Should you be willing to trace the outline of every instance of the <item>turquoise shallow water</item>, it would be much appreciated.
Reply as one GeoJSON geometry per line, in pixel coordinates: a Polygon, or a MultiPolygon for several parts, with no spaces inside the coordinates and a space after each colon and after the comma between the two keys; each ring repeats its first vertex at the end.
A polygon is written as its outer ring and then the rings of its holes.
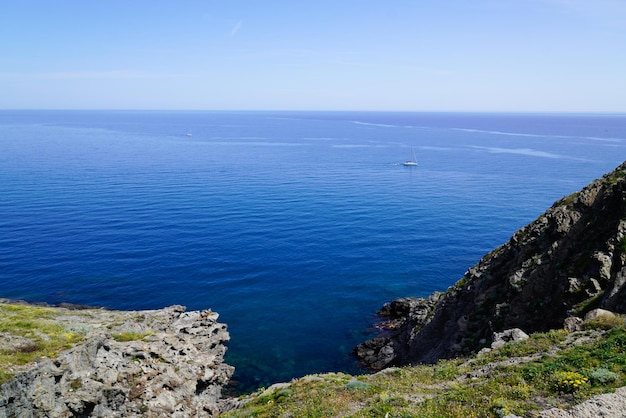
{"type": "Polygon", "coordinates": [[[237,367],[236,379],[242,387],[266,385],[304,374],[334,370],[355,371],[357,367],[349,353],[353,346],[371,335],[375,311],[385,302],[405,295],[423,296],[451,285],[484,254],[507,240],[516,229],[532,221],[557,199],[575,191],[626,160],[626,115],[441,114],[437,113],[274,112],[0,111],[0,296],[55,303],[68,302],[122,309],[157,308],[173,304],[218,311],[231,332],[228,361],[237,367]],[[420,165],[416,168],[401,166],[414,148],[420,165]]]}

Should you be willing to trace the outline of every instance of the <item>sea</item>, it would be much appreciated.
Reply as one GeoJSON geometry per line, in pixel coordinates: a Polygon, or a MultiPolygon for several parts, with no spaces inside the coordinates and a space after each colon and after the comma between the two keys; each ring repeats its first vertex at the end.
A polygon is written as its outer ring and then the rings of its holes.
{"type": "Polygon", "coordinates": [[[424,297],[435,291],[445,291],[485,254],[507,241],[516,230],[534,220],[558,199],[578,190],[626,161],[626,114],[443,113],[407,112],[62,111],[2,110],[0,114],[0,297],[56,304],[63,302],[126,310],[156,309],[180,303],[190,310],[213,309],[227,325],[231,336],[225,361],[236,367],[232,390],[242,392],[309,374],[333,371],[364,373],[350,353],[355,345],[377,334],[376,311],[392,299],[408,296],[424,297]],[[417,167],[401,165],[416,154],[417,167]]]}

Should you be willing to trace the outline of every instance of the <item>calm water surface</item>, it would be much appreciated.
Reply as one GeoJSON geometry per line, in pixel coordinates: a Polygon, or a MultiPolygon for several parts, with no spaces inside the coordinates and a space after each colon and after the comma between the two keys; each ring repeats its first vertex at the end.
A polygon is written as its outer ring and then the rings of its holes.
{"type": "Polygon", "coordinates": [[[237,368],[236,379],[243,388],[265,385],[313,372],[358,370],[349,353],[353,346],[370,336],[375,311],[385,302],[400,296],[425,296],[436,290],[445,290],[486,253],[506,241],[515,230],[533,220],[557,199],[575,191],[626,160],[626,115],[470,114],[311,112],[216,112],[0,111],[0,297],[104,306],[117,309],[152,309],[174,304],[218,311],[232,334],[227,360],[237,368]],[[399,164],[410,157],[413,147],[420,163],[416,169],[399,164]]]}

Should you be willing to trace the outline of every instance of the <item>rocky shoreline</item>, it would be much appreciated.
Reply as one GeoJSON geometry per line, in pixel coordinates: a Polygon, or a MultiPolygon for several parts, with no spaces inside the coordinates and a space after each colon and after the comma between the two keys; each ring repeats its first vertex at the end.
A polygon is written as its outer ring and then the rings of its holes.
{"type": "MultiPolygon", "coordinates": [[[[427,298],[402,298],[386,304],[380,311],[384,334],[356,346],[354,353],[369,369],[380,370],[398,366],[429,363],[497,348],[510,340],[526,338],[528,334],[564,328],[577,332],[585,317],[626,313],[626,166],[625,162],[614,171],[591,183],[582,190],[558,201],[534,222],[516,232],[510,240],[484,257],[447,291],[434,293],[427,298]]],[[[38,357],[36,361],[21,365],[11,365],[8,372],[11,376],[0,387],[0,417],[76,417],[80,416],[145,417],[216,417],[223,411],[241,407],[246,401],[220,398],[222,390],[233,374],[234,368],[224,363],[225,343],[230,339],[225,325],[217,322],[218,314],[209,310],[188,312],[180,305],[157,310],[121,312],[71,305],[52,307],[44,304],[22,305],[18,302],[0,299],[0,313],[31,305],[45,321],[61,326],[69,347],[53,356],[38,357]]],[[[567,413],[556,409],[543,411],[539,417],[588,417],[600,412],[613,416],[622,416],[625,391],[621,388],[614,394],[596,398],[567,413]]],[[[0,329],[0,352],[25,352],[46,344],[52,337],[38,331],[11,333],[8,329],[0,329]]]]}
{"type": "Polygon", "coordinates": [[[477,265],[469,269],[462,279],[444,293],[435,293],[427,298],[403,298],[387,304],[379,312],[387,333],[358,345],[354,352],[366,366],[377,370],[391,366],[434,362],[438,360],[474,353],[489,344],[493,333],[517,327],[528,333],[540,332],[562,328],[565,319],[572,316],[583,316],[592,309],[601,308],[620,313],[626,313],[626,162],[612,172],[591,183],[582,190],[558,201],[535,221],[517,231],[509,241],[483,257],[477,265]]]}
{"type": "MultiPolygon", "coordinates": [[[[14,377],[0,387],[0,417],[76,417],[81,416],[122,417],[161,417],[218,416],[221,391],[232,375],[234,368],[224,363],[225,343],[230,338],[225,325],[217,322],[218,314],[209,310],[186,312],[183,306],[173,306],[158,310],[134,311],[114,311],[73,306],[59,307],[43,307],[37,305],[46,321],[62,326],[68,340],[78,340],[73,346],[54,358],[43,358],[22,366],[15,366],[10,369],[14,377]]],[[[0,349],[18,351],[44,343],[51,337],[36,331],[30,335],[22,333],[12,334],[6,330],[1,333],[0,349]]],[[[14,301],[0,300],[0,309],[17,309],[14,301]]]]}

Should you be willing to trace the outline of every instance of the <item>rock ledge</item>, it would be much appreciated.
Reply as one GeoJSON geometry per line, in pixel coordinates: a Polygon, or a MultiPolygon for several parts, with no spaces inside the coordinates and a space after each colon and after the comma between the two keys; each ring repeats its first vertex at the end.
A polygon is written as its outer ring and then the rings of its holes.
{"type": "Polygon", "coordinates": [[[73,417],[77,416],[120,417],[204,417],[218,416],[221,390],[231,377],[234,369],[222,361],[226,350],[224,343],[230,339],[225,325],[217,322],[218,315],[210,310],[186,312],[183,306],[172,306],[158,310],[136,311],[111,311],[99,309],[71,309],[56,307],[54,321],[65,326],[69,332],[80,332],[85,338],[55,359],[42,359],[16,372],[13,379],[0,386],[0,417],[73,417]]]}

